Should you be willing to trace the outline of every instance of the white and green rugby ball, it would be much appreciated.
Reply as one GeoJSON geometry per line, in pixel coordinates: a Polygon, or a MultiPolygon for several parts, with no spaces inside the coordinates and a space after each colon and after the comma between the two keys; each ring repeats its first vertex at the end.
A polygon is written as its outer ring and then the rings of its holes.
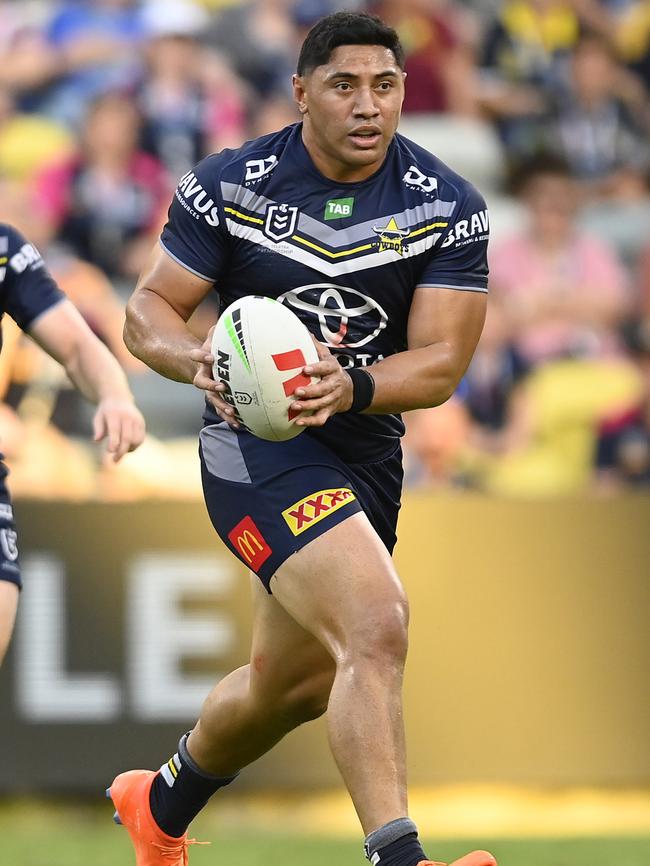
{"type": "Polygon", "coordinates": [[[223,311],[213,332],[211,350],[214,357],[213,377],[228,386],[223,398],[236,410],[238,422],[257,437],[272,441],[284,441],[296,436],[305,429],[294,424],[298,415],[290,410],[295,390],[318,380],[303,374],[302,367],[319,361],[316,348],[306,327],[292,311],[280,303],[267,297],[247,296],[234,302],[223,311]]]}

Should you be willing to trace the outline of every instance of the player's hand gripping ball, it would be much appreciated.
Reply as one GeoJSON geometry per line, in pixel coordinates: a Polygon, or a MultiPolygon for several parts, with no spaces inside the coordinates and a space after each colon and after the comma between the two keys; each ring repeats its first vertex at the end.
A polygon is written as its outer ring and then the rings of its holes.
{"type": "Polygon", "coordinates": [[[297,388],[303,388],[319,380],[305,374],[302,367],[319,362],[318,353],[311,335],[296,315],[281,303],[266,297],[247,296],[228,306],[221,315],[212,335],[211,351],[214,358],[213,369],[214,380],[224,383],[225,389],[220,396],[235,409],[237,422],[258,437],[272,441],[283,441],[295,437],[306,428],[295,425],[295,419],[307,413],[294,412],[291,407],[295,400],[292,396],[297,388]]]}

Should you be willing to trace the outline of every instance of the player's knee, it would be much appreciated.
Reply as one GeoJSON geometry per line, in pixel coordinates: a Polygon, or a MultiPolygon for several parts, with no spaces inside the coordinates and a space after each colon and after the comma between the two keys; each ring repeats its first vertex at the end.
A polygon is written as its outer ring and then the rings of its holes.
{"type": "Polygon", "coordinates": [[[293,724],[298,725],[317,718],[323,715],[327,708],[336,670],[332,667],[307,676],[300,682],[294,685],[285,693],[283,702],[285,714],[293,724]]]}
{"type": "Polygon", "coordinates": [[[365,659],[385,669],[403,667],[406,658],[408,646],[408,625],[409,615],[408,602],[404,593],[399,591],[389,600],[370,607],[365,613],[363,622],[358,623],[348,643],[345,659],[353,664],[365,659]]]}

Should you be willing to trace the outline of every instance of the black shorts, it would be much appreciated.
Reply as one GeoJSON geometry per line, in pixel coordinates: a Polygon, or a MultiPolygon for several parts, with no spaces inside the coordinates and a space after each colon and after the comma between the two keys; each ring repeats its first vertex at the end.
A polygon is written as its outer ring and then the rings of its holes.
{"type": "Polygon", "coordinates": [[[18,558],[17,535],[10,496],[3,479],[0,482],[0,579],[16,584],[20,589],[22,586],[20,568],[18,558]]]}
{"type": "Polygon", "coordinates": [[[356,464],[345,463],[326,446],[307,433],[286,442],[268,442],[243,431],[234,431],[224,422],[204,427],[200,435],[200,455],[204,495],[210,518],[221,539],[239,559],[256,573],[268,591],[271,578],[286,559],[314,539],[353,514],[363,510],[389,552],[394,548],[403,475],[400,444],[396,443],[387,456],[377,462],[356,464]]]}

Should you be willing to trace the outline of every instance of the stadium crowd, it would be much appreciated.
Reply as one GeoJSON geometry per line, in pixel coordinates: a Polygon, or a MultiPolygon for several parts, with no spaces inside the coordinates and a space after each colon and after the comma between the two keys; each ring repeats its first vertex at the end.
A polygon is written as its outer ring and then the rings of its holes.
{"type": "MultiPolygon", "coordinates": [[[[407,91],[401,132],[423,144],[479,187],[491,209],[490,311],[476,356],[455,397],[439,408],[410,413],[405,444],[407,485],[469,488],[529,497],[650,486],[650,0],[381,0],[338,4],[325,0],[14,0],[0,3],[0,220],[14,224],[40,248],[53,275],[126,369],[151,433],[147,444],[118,468],[106,465],[81,442],[90,412],[55,367],[5,319],[0,371],[0,429],[16,495],[94,496],[195,495],[199,488],[195,446],[202,402],[198,391],[163,380],[126,353],[121,336],[124,302],[162,225],[177,179],[203,155],[279,128],[298,119],[289,88],[298,48],[308,28],[324,14],[343,8],[371,11],[397,28],[406,50],[407,91]]],[[[217,310],[213,302],[198,311],[191,323],[198,335],[205,334],[217,310]]]]}

